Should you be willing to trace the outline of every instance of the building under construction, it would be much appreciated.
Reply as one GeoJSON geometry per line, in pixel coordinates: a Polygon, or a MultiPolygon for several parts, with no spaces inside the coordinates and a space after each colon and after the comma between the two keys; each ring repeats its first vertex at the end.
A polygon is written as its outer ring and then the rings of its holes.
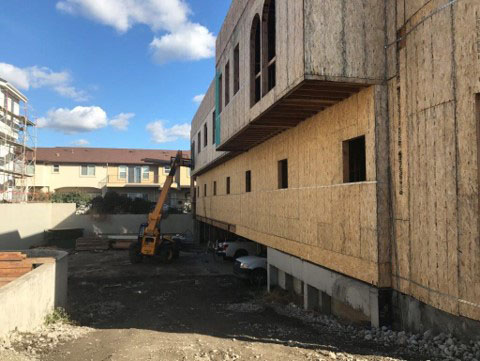
{"type": "Polygon", "coordinates": [[[0,78],[0,202],[26,202],[29,198],[30,185],[34,184],[29,180],[34,176],[36,136],[35,135],[35,125],[32,121],[28,119],[27,106],[28,101],[26,97],[12,85],[4,80],[0,78]]]}
{"type": "Polygon", "coordinates": [[[429,328],[472,336],[480,331],[480,280],[479,205],[480,172],[480,2],[476,0],[322,0],[234,0],[216,42],[216,76],[192,122],[191,142],[196,186],[195,208],[200,238],[214,237],[222,230],[258,242],[268,247],[269,283],[303,294],[306,306],[364,321],[376,326],[393,323],[418,331],[429,328]]]}

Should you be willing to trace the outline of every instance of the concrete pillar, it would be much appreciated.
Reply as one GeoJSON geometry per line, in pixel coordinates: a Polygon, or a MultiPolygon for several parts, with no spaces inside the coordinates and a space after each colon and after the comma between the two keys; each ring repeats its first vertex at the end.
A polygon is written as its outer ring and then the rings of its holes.
{"type": "Polygon", "coordinates": [[[285,273],[285,290],[286,290],[290,292],[294,292],[293,280],[293,276],[292,276],[289,274],[285,273]]]}
{"type": "Polygon", "coordinates": [[[328,314],[327,315],[331,314],[331,295],[330,297],[327,293],[320,291],[319,294],[319,311],[324,314],[328,314]]]}
{"type": "Polygon", "coordinates": [[[276,267],[269,264],[268,263],[267,270],[267,288],[268,292],[271,292],[272,288],[273,287],[278,285],[279,283],[279,274],[278,276],[279,271],[276,267]]]}
{"type": "Polygon", "coordinates": [[[282,289],[287,290],[287,286],[286,277],[287,276],[285,272],[279,269],[278,270],[278,284],[282,289]]]}
{"type": "Polygon", "coordinates": [[[314,310],[318,309],[319,305],[319,293],[318,289],[307,284],[304,284],[304,309],[307,310],[314,310]]]}
{"type": "Polygon", "coordinates": [[[293,282],[293,291],[298,295],[302,295],[303,293],[303,284],[302,280],[301,280],[297,278],[292,276],[293,282]]]}

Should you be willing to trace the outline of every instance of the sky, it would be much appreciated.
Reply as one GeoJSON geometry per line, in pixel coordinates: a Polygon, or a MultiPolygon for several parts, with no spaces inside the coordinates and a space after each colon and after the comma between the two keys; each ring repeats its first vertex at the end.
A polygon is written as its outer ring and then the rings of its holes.
{"type": "Polygon", "coordinates": [[[37,143],[38,147],[71,146],[170,149],[189,149],[190,123],[202,98],[214,76],[215,40],[230,5],[230,0],[20,0],[14,1],[0,0],[0,30],[2,37],[0,48],[0,77],[10,82],[28,97],[28,116],[37,123],[37,143]]]}

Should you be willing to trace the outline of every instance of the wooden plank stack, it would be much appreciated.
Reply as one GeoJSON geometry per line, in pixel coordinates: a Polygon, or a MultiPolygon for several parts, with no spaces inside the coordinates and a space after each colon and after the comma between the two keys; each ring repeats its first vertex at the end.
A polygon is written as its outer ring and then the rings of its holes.
{"type": "Polygon", "coordinates": [[[33,269],[33,263],[29,260],[28,260],[26,255],[20,252],[0,252],[0,287],[1,287],[13,281],[23,275],[29,272],[33,269]]]}
{"type": "Polygon", "coordinates": [[[112,249],[122,250],[126,250],[129,249],[131,244],[137,240],[129,239],[117,239],[119,240],[114,240],[112,243],[112,249]]]}
{"type": "Polygon", "coordinates": [[[75,250],[80,251],[106,250],[110,249],[110,241],[107,239],[88,237],[81,237],[76,240],[76,243],[75,250]]]}

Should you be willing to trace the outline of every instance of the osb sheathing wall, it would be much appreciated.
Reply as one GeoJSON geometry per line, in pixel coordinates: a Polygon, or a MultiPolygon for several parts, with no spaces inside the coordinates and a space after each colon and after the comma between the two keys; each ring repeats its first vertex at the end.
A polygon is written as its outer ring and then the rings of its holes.
{"type": "Polygon", "coordinates": [[[388,4],[388,83],[393,210],[394,222],[392,251],[393,261],[393,287],[433,306],[453,314],[480,320],[480,253],[478,220],[479,214],[477,146],[477,122],[475,114],[475,93],[480,93],[480,2],[476,0],[460,0],[443,8],[449,0],[390,0],[388,4]],[[394,39],[398,30],[407,34],[398,46],[394,39]]]}
{"type": "Polygon", "coordinates": [[[376,115],[380,112],[374,99],[380,98],[380,87],[370,87],[287,131],[196,178],[200,191],[196,211],[199,216],[235,225],[237,234],[375,285],[389,285],[390,279],[387,269],[387,277],[379,277],[379,264],[388,263],[388,253],[384,254],[388,240],[384,238],[380,240],[377,224],[377,170],[375,161],[376,133],[375,121],[382,122],[376,115]],[[366,135],[367,182],[343,184],[343,167],[342,142],[361,135],[366,135]],[[288,158],[289,178],[289,189],[278,190],[277,161],[288,158]],[[248,169],[252,173],[252,193],[245,193],[245,173],[248,169]],[[231,195],[226,195],[226,176],[231,178],[231,195]],[[217,195],[213,196],[213,181],[217,182],[217,195]],[[204,184],[207,184],[207,195],[204,194],[204,184]]]}

